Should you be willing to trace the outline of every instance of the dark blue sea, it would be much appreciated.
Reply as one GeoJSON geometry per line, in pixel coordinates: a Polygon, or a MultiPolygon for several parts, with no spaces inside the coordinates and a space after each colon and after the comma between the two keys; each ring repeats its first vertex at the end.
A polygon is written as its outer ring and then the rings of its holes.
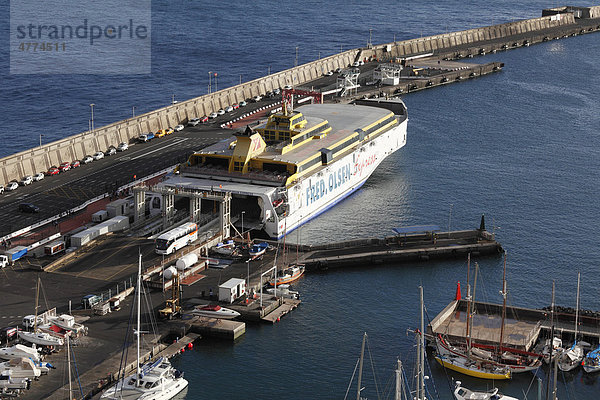
{"type": "MultiPolygon", "coordinates": [[[[549,306],[553,279],[558,304],[575,307],[577,272],[582,273],[581,308],[600,310],[599,247],[600,115],[600,36],[596,33],[485,56],[472,62],[503,61],[506,65],[502,73],[405,96],[409,112],[407,145],[386,159],[359,192],[291,235],[290,239],[308,243],[392,234],[392,227],[435,223],[445,230],[477,228],[481,215],[485,213],[487,225],[508,252],[509,305],[533,307],[549,306]]],[[[152,4],[152,74],[124,76],[80,75],[8,75],[8,59],[2,59],[0,110],[0,157],[37,145],[41,132],[45,142],[87,130],[90,102],[95,104],[96,127],[128,117],[134,105],[139,113],[169,104],[173,96],[180,101],[207,93],[208,71],[218,72],[218,87],[226,87],[267,73],[292,67],[297,46],[300,64],[366,43],[371,28],[375,44],[541,16],[541,9],[560,5],[549,1],[464,2],[460,1],[289,1],[217,2],[172,0],[152,4]]],[[[303,301],[300,307],[273,326],[248,324],[245,336],[236,343],[203,340],[173,361],[190,381],[189,399],[326,399],[343,398],[359,354],[362,334],[367,331],[370,352],[365,365],[363,398],[392,398],[392,374],[398,357],[403,360],[410,376],[415,357],[414,338],[406,329],[418,327],[418,285],[423,285],[427,313],[431,319],[454,297],[456,281],[466,281],[466,260],[395,266],[373,266],[306,276],[297,286],[303,301]],[[378,391],[373,385],[373,370],[379,381],[378,391]]],[[[559,375],[560,399],[599,399],[600,378],[579,373],[559,375]]],[[[500,302],[502,259],[480,258],[479,300],[500,302]]],[[[486,389],[493,384],[445,373],[438,365],[431,365],[431,378],[441,399],[451,399],[449,378],[456,377],[472,388],[486,389]]],[[[497,384],[504,393],[520,398],[536,399],[532,373],[497,384]]],[[[593,5],[577,1],[571,5],[593,5]]]]}

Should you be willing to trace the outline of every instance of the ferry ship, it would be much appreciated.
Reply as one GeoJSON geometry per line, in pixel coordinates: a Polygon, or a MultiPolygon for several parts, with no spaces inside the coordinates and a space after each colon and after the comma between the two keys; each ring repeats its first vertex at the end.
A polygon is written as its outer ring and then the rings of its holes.
{"type": "Polygon", "coordinates": [[[308,104],[289,112],[284,105],[281,112],[271,115],[266,122],[236,133],[234,137],[217,143],[191,155],[186,163],[180,165],[174,174],[163,185],[197,191],[229,192],[232,196],[231,217],[242,217],[246,228],[262,229],[269,238],[278,239],[325,211],[361,187],[381,162],[388,156],[406,144],[407,118],[406,107],[400,99],[378,100],[359,100],[360,104],[308,104]]]}

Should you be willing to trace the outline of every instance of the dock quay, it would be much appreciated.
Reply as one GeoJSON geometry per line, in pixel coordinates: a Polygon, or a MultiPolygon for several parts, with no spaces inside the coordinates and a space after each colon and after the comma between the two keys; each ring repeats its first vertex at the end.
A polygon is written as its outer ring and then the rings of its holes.
{"type": "Polygon", "coordinates": [[[419,227],[408,227],[399,234],[381,239],[371,238],[313,246],[303,246],[301,260],[305,265],[307,271],[321,271],[333,268],[356,266],[368,267],[388,263],[403,263],[462,257],[470,254],[474,256],[497,255],[502,252],[502,247],[494,238],[493,234],[484,230],[466,230],[446,232],[426,231],[419,227]]]}
{"type": "MultiPolygon", "coordinates": [[[[550,311],[511,306],[507,306],[504,333],[505,345],[526,351],[534,351],[539,338],[549,338],[551,328],[550,311]]],[[[464,343],[465,339],[467,307],[468,302],[464,299],[452,302],[441,311],[430,323],[427,328],[427,333],[431,337],[440,335],[451,341],[464,343]]],[[[502,309],[502,305],[475,301],[474,304],[475,314],[473,318],[472,337],[473,341],[480,344],[495,345],[499,344],[502,309]]],[[[580,310],[578,333],[580,340],[586,341],[594,345],[600,342],[600,316],[595,313],[580,310]]],[[[569,310],[573,312],[554,312],[555,335],[568,342],[574,338],[575,310],[569,310]]]]}

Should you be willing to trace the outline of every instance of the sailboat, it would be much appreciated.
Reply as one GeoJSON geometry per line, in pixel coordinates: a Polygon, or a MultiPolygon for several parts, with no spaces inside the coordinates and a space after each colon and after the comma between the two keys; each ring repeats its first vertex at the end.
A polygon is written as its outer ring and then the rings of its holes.
{"type": "Polygon", "coordinates": [[[136,372],[127,377],[123,376],[117,383],[102,394],[101,399],[122,400],[130,400],[138,399],[149,400],[167,400],[171,399],[186,389],[188,385],[188,381],[184,379],[181,373],[172,367],[168,359],[162,357],[153,362],[149,362],[144,365],[140,365],[140,341],[141,329],[140,325],[141,311],[141,286],[142,282],[141,259],[142,256],[140,252],[139,259],[137,286],[137,326],[134,331],[137,341],[137,347],[136,372]]]}
{"type": "Polygon", "coordinates": [[[579,294],[580,286],[580,274],[578,271],[577,289],[576,312],[575,323],[574,342],[572,346],[564,351],[558,356],[558,367],[562,372],[571,371],[581,364],[584,356],[584,349],[583,342],[578,342],[578,328],[579,306],[579,302],[580,298],[579,294]]]}
{"type": "Polygon", "coordinates": [[[38,277],[36,291],[36,300],[33,332],[19,330],[18,335],[22,340],[38,345],[43,346],[62,346],[64,343],[63,339],[52,335],[49,333],[40,331],[37,325],[38,319],[37,315],[39,303],[39,294],[41,283],[39,276],[38,277]]]}
{"type": "MultiPolygon", "coordinates": [[[[541,356],[538,354],[504,346],[504,341],[506,314],[507,286],[506,275],[507,255],[505,251],[502,290],[500,293],[503,297],[502,318],[498,345],[485,345],[472,343],[469,336],[471,357],[484,361],[488,361],[501,368],[509,368],[512,373],[520,373],[535,370],[542,364],[541,356]]],[[[439,346],[442,351],[449,355],[460,356],[467,358],[468,348],[466,352],[462,349],[455,347],[444,341],[440,341],[439,346]]],[[[471,305],[470,297],[468,294],[468,299],[471,305]]]]}
{"type": "MultiPolygon", "coordinates": [[[[471,298],[470,287],[470,282],[467,282],[467,292],[468,308],[466,328],[466,333],[467,345],[466,353],[460,349],[447,343],[444,339],[440,337],[436,338],[436,343],[437,353],[434,358],[444,367],[467,375],[479,378],[496,380],[511,379],[511,371],[508,366],[500,364],[482,356],[482,352],[476,350],[474,355],[471,337],[471,327],[473,312],[473,306],[476,288],[478,267],[476,262],[473,295],[471,298]]],[[[470,254],[468,260],[468,275],[470,268],[470,254]]]]}
{"type": "Polygon", "coordinates": [[[583,361],[582,366],[585,372],[590,373],[596,372],[600,371],[600,344],[595,350],[591,351],[585,356],[583,361]]]}

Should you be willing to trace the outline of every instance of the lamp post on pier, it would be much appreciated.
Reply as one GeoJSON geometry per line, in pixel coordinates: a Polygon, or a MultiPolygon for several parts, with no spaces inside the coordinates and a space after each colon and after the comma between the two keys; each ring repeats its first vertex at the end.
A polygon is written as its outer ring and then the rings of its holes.
{"type": "Polygon", "coordinates": [[[295,65],[293,66],[297,67],[298,65],[298,54],[299,46],[296,46],[295,49],[295,65]]]}
{"type": "Polygon", "coordinates": [[[208,87],[208,94],[212,93],[211,92],[211,83],[212,75],[212,71],[208,71],[209,80],[208,87]]]}
{"type": "Polygon", "coordinates": [[[135,108],[137,107],[133,106],[132,107],[132,118],[135,118],[135,108]]]}

